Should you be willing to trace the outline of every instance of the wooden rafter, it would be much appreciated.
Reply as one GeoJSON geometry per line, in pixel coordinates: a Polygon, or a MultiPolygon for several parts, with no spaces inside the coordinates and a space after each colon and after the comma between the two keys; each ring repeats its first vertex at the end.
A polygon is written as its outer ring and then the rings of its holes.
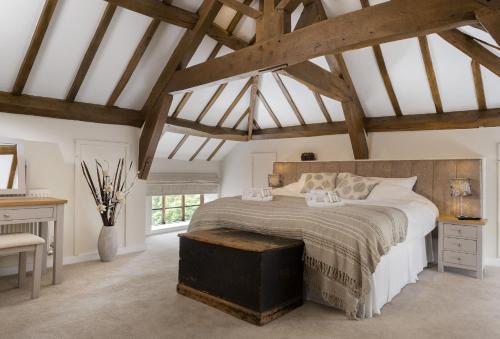
{"type": "Polygon", "coordinates": [[[163,127],[167,119],[169,109],[172,102],[172,96],[169,95],[162,97],[162,101],[158,103],[146,118],[140,138],[139,142],[138,177],[141,179],[147,179],[154,157],[157,147],[163,131],[163,127]]]}
{"type": "Polygon", "coordinates": [[[215,103],[222,93],[226,87],[228,83],[220,84],[210,99],[205,106],[196,119],[196,122],[201,122],[211,108],[215,103]]]}
{"type": "Polygon", "coordinates": [[[189,159],[189,161],[193,161],[197,156],[203,149],[208,143],[211,139],[212,138],[206,138],[204,141],[198,148],[195,152],[189,159]]]}
{"type": "MultiPolygon", "coordinates": [[[[200,122],[220,95],[226,86],[226,84],[222,84],[218,88],[201,113],[198,115],[197,122],[200,122]]],[[[176,118],[191,96],[194,92],[185,92],[181,100],[172,115],[173,118],[176,118]]],[[[230,35],[233,32],[242,18],[241,13],[236,13],[228,26],[227,31],[230,35]]],[[[244,92],[238,95],[229,108],[224,114],[217,126],[217,127],[221,126],[225,119],[229,115],[231,111],[240,99],[244,92]]],[[[209,55],[208,60],[215,58],[219,52],[222,47],[222,43],[218,42],[209,55]]],[[[204,142],[190,159],[190,161],[194,160],[199,152],[203,149],[210,139],[211,138],[207,138],[204,142]]],[[[244,0],[243,5],[249,5],[252,0],[244,0]]],[[[181,139],[182,144],[186,140],[181,139]]]]}
{"type": "Polygon", "coordinates": [[[280,0],[280,1],[277,6],[276,6],[278,10],[285,10],[291,12],[295,10],[302,2],[306,3],[309,1],[307,0],[280,0]]]}
{"type": "Polygon", "coordinates": [[[349,90],[342,79],[337,78],[336,76],[311,62],[305,62],[290,66],[279,72],[290,77],[306,86],[314,92],[318,92],[333,99],[340,101],[349,101],[353,99],[350,96],[349,90]]]}
{"type": "Polygon", "coordinates": [[[28,95],[23,95],[15,96],[7,92],[0,92],[0,111],[4,112],[46,117],[109,124],[125,125],[137,127],[141,127],[144,121],[144,116],[140,111],[115,107],[108,107],[101,105],[77,102],[70,103],[64,100],[28,95]]]}
{"type": "Polygon", "coordinates": [[[186,134],[184,135],[183,135],[181,139],[172,151],[168,157],[168,159],[173,159],[173,158],[177,153],[182,146],[187,140],[189,137],[190,136],[186,134]]]}
{"type": "Polygon", "coordinates": [[[99,47],[110,24],[116,10],[117,5],[110,4],[108,3],[101,18],[95,33],[90,43],[82,60],[78,70],[70,88],[65,99],[69,102],[73,102],[75,99],[81,86],[90,67],[99,47]]]}
{"type": "Polygon", "coordinates": [[[282,126],[279,120],[270,106],[268,102],[260,90],[257,90],[257,95],[260,100],[266,109],[268,113],[278,128],[282,127],[282,126]]]}
{"type": "Polygon", "coordinates": [[[479,21],[484,28],[488,31],[499,46],[500,44],[500,9],[493,10],[484,8],[476,12],[476,16],[479,21]]]}
{"type": "Polygon", "coordinates": [[[113,106],[125,88],[127,84],[145,52],[158,28],[161,21],[156,19],[152,19],[149,25],[135,50],[118,82],[112,92],[106,104],[108,106],[113,106]]]}
{"type": "MultiPolygon", "coordinates": [[[[402,115],[402,112],[390,78],[380,45],[377,44],[372,47],[378,68],[380,73],[390,101],[396,115],[398,116],[402,115]]],[[[361,4],[363,8],[371,7],[368,0],[361,0],[361,4]]]]}
{"type": "Polygon", "coordinates": [[[193,92],[185,92],[182,97],[172,114],[173,119],[174,118],[178,117],[178,116],[187,103],[191,96],[192,96],[193,92]]]}
{"type": "Polygon", "coordinates": [[[225,5],[243,14],[252,18],[257,19],[261,17],[262,15],[263,14],[259,11],[255,9],[236,0],[217,0],[219,1],[225,5]]]}
{"type": "Polygon", "coordinates": [[[41,45],[57,4],[59,0],[46,0],[42,12],[38,21],[29,46],[22,63],[12,90],[12,94],[17,95],[21,95],[25,86],[41,45]]]}
{"type": "Polygon", "coordinates": [[[320,109],[324,116],[326,121],[329,123],[333,122],[332,121],[331,117],[328,111],[320,94],[316,92],[313,92],[313,94],[320,109]]]}
{"type": "Polygon", "coordinates": [[[306,124],[304,119],[303,118],[301,113],[294,101],[285,85],[280,77],[277,73],[273,72],[273,76],[282,93],[285,97],[296,117],[300,125],[304,125],[306,124]]]}
{"type": "Polygon", "coordinates": [[[241,99],[248,90],[252,84],[252,79],[249,79],[245,84],[236,97],[232,102],[228,108],[221,117],[218,122],[216,126],[221,127],[225,121],[229,116],[241,99]]]}
{"type": "Polygon", "coordinates": [[[471,64],[472,71],[474,82],[474,83],[476,98],[479,110],[485,110],[487,109],[483,83],[481,72],[481,67],[479,63],[473,60],[472,59],[471,64]]]}
{"type": "MultiPolygon", "coordinates": [[[[212,152],[207,159],[207,161],[211,161],[215,156],[224,144],[225,144],[226,140],[221,140],[214,150],[212,152]]],[[[250,106],[240,117],[234,125],[232,130],[236,130],[237,128],[243,120],[249,113],[250,111],[250,106]]]]}
{"type": "Polygon", "coordinates": [[[431,56],[428,44],[427,36],[423,36],[418,38],[421,52],[425,67],[427,77],[436,111],[436,113],[443,113],[443,110],[441,98],[438,86],[431,56]]]}
{"type": "Polygon", "coordinates": [[[186,134],[193,136],[208,137],[238,141],[247,141],[247,131],[234,131],[230,128],[210,126],[194,122],[190,120],[179,118],[174,118],[168,117],[167,122],[166,130],[173,133],[186,134]]]}
{"type": "Polygon", "coordinates": [[[226,82],[234,78],[253,75],[263,71],[293,65],[325,54],[335,54],[376,44],[424,35],[478,22],[473,13],[483,5],[471,0],[423,0],[419,1],[399,0],[387,2],[325,20],[304,28],[263,41],[257,42],[253,45],[212,60],[178,71],[174,74],[170,83],[165,89],[166,92],[177,92],[219,81],[226,82]]]}
{"type": "MultiPolygon", "coordinates": [[[[342,106],[345,119],[345,123],[351,142],[353,153],[355,159],[365,159],[369,157],[369,153],[368,144],[366,138],[366,131],[364,123],[365,114],[360,102],[346,64],[341,53],[336,55],[327,55],[326,60],[332,72],[338,77],[343,79],[350,92],[352,100],[347,102],[342,102],[342,106]]],[[[310,20],[326,20],[327,18],[325,10],[320,0],[315,0],[307,5],[304,10],[303,15],[307,15],[310,20]],[[310,12],[313,14],[306,14],[310,12]]],[[[331,121],[331,117],[327,112],[325,106],[324,114],[327,122],[331,121]]],[[[310,23],[302,19],[301,24],[304,25],[310,23]]],[[[321,107],[322,100],[317,100],[321,107]]],[[[320,95],[315,98],[321,99],[320,95]]]]}
{"type": "Polygon", "coordinates": [[[469,36],[465,34],[458,30],[452,30],[439,33],[440,37],[441,37],[453,46],[457,48],[461,51],[480,64],[494,73],[498,76],[500,76],[500,58],[477,42],[469,36]]]}
{"type": "Polygon", "coordinates": [[[253,122],[257,106],[257,93],[259,89],[259,82],[260,80],[258,76],[254,76],[252,79],[252,83],[250,101],[250,110],[248,116],[248,140],[252,140],[253,128],[253,122]]]}
{"type": "Polygon", "coordinates": [[[164,93],[164,89],[169,83],[173,74],[176,70],[185,68],[201,42],[207,31],[207,28],[211,25],[222,5],[216,0],[204,0],[198,12],[200,13],[200,17],[194,28],[185,32],[177,46],[171,55],[169,60],[155,84],[143,108],[146,116],[150,110],[164,93]]]}

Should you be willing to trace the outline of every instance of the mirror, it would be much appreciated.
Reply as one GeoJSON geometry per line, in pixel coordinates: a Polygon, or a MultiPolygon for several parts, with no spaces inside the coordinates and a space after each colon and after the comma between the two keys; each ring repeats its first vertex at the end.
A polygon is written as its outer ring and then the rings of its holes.
{"type": "Polygon", "coordinates": [[[24,146],[22,141],[13,139],[0,138],[0,194],[25,194],[25,177],[24,154],[24,146]]]}

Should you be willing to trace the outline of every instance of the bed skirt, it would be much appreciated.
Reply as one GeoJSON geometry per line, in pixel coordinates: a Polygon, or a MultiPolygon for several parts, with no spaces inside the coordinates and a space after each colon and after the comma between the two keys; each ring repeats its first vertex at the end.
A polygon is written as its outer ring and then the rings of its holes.
{"type": "MultiPolygon", "coordinates": [[[[393,247],[386,255],[382,256],[380,261],[371,277],[371,291],[363,307],[365,311],[365,318],[370,318],[374,315],[379,315],[383,306],[387,303],[391,301],[393,297],[400,293],[403,287],[410,283],[415,283],[418,279],[418,275],[428,265],[425,237],[405,241],[393,247]]],[[[306,299],[312,301],[323,304],[322,299],[314,294],[314,292],[307,291],[306,299]]]]}

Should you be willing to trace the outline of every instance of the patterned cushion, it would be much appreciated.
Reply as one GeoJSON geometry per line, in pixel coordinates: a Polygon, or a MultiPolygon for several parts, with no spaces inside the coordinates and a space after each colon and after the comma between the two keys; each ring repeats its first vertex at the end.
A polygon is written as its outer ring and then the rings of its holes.
{"type": "Polygon", "coordinates": [[[302,175],[304,178],[304,183],[300,193],[308,193],[313,190],[317,190],[334,191],[336,183],[337,173],[305,173],[302,175]]]}
{"type": "Polygon", "coordinates": [[[372,190],[379,182],[378,180],[361,176],[359,176],[349,173],[339,173],[337,181],[337,185],[335,191],[341,198],[345,199],[358,200],[362,200],[366,199],[372,190]]]}

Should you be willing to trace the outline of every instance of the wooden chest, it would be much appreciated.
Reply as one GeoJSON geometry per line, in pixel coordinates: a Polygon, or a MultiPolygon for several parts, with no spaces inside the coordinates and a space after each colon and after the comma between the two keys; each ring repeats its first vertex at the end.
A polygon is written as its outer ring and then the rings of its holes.
{"type": "Polygon", "coordinates": [[[215,307],[225,312],[257,325],[263,325],[294,309],[302,304],[303,282],[303,245],[302,241],[264,235],[225,228],[221,228],[213,230],[202,231],[180,234],[180,249],[178,293],[215,307]]]}

